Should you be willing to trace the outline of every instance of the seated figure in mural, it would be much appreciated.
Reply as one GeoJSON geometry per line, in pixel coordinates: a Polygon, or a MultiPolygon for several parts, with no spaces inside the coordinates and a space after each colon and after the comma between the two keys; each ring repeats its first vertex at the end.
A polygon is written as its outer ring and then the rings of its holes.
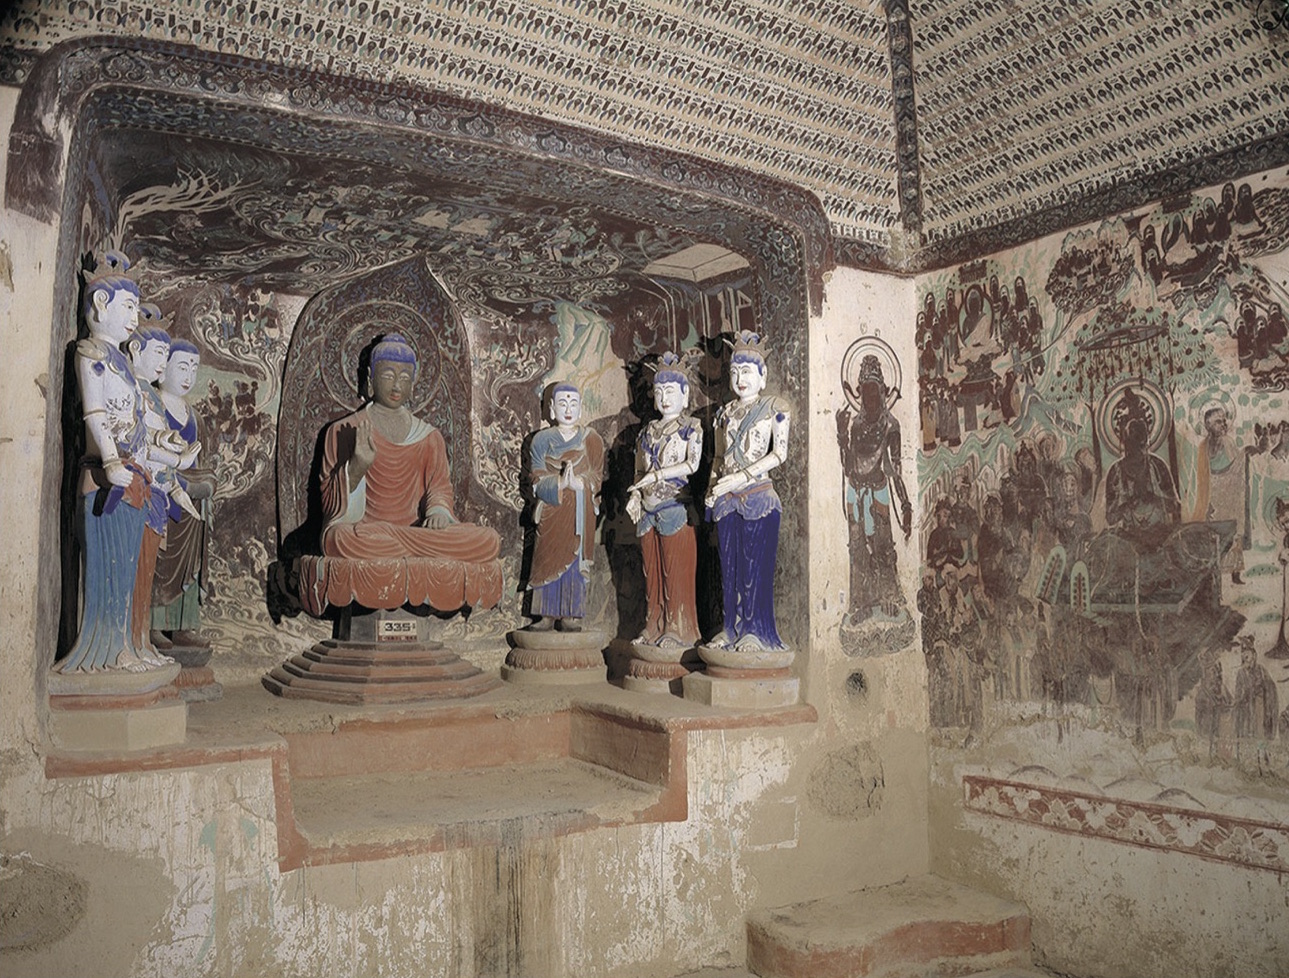
{"type": "Polygon", "coordinates": [[[1154,420],[1154,411],[1146,400],[1128,389],[1113,410],[1111,421],[1118,435],[1124,454],[1107,472],[1105,490],[1107,525],[1138,546],[1150,549],[1158,547],[1180,521],[1180,503],[1175,482],[1166,462],[1148,450],[1150,433],[1154,420]]]}
{"type": "Polygon", "coordinates": [[[647,607],[645,627],[637,642],[660,645],[691,646],[699,639],[695,586],[697,557],[696,533],[690,519],[690,479],[698,469],[702,453],[702,427],[687,411],[690,387],[677,357],[669,352],[662,357],[654,379],[654,403],[661,417],[645,426],[638,439],[636,454],[636,480],[629,488],[627,511],[636,523],[644,562],[647,607]]]}
{"type": "Polygon", "coordinates": [[[109,256],[110,271],[85,283],[83,311],[89,335],[76,344],[75,365],[87,440],[79,483],[84,555],[82,574],[83,597],[79,635],[70,652],[54,668],[65,674],[121,668],[141,672],[153,667],[136,653],[130,633],[133,594],[150,494],[147,476],[141,462],[145,441],[142,395],[129,361],[120,348],[138,327],[139,291],[137,284],[123,274],[127,266],[122,256],[109,256]]]}
{"type": "Polygon", "coordinates": [[[179,475],[179,481],[198,510],[197,516],[175,503],[171,503],[164,547],[158,555],[152,590],[151,636],[153,644],[163,651],[173,645],[189,648],[206,648],[210,643],[199,634],[201,588],[205,578],[206,548],[206,508],[215,488],[213,472],[196,464],[203,442],[200,421],[186,398],[195,383],[200,360],[199,348],[187,340],[172,339],[164,371],[158,383],[160,399],[167,427],[178,435],[194,464],[179,475]]]}
{"type": "Polygon", "coordinates": [[[501,543],[494,529],[456,521],[445,440],[442,434],[430,424],[414,416],[407,406],[419,364],[414,350],[400,334],[389,334],[373,347],[370,360],[371,401],[353,413],[332,423],[326,430],[320,480],[324,521],[321,550],[328,557],[373,560],[413,557],[440,558],[475,563],[496,559],[501,543]]]}
{"type": "Polygon", "coordinates": [[[775,621],[773,587],[782,504],[768,474],[786,461],[790,420],[788,405],[780,398],[762,395],[768,377],[759,334],[743,329],[735,340],[729,368],[730,386],[736,398],[720,408],[715,421],[716,449],[715,477],[705,500],[709,516],[716,524],[723,585],[724,629],[707,644],[712,646],[752,652],[783,649],[775,621]]]}
{"type": "Polygon", "coordinates": [[[873,615],[879,609],[892,616],[903,610],[903,598],[898,581],[894,540],[891,529],[892,509],[892,489],[899,501],[898,523],[907,541],[912,531],[912,507],[899,467],[901,447],[900,425],[888,408],[888,391],[878,357],[870,354],[862,359],[858,379],[858,391],[850,389],[846,378],[848,404],[837,413],[837,436],[843,466],[844,504],[850,535],[850,619],[854,624],[873,615]],[[858,402],[858,411],[850,405],[858,402]]]}
{"type": "Polygon", "coordinates": [[[529,577],[531,593],[530,613],[535,619],[527,628],[534,631],[545,631],[556,627],[564,631],[578,631],[585,615],[589,569],[593,561],[598,492],[602,484],[605,452],[600,434],[580,423],[582,407],[580,388],[570,383],[557,383],[551,392],[550,417],[554,424],[533,434],[528,471],[537,501],[533,516],[537,526],[529,577]]]}

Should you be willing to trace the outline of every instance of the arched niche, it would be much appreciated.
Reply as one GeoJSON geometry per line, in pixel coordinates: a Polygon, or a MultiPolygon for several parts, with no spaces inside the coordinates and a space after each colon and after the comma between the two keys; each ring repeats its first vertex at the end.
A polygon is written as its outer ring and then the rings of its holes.
{"type": "MultiPolygon", "coordinates": [[[[337,253],[358,253],[384,238],[332,228],[327,254],[277,250],[271,263],[243,268],[230,258],[258,254],[253,240],[225,245],[233,226],[212,223],[188,249],[156,247],[176,222],[172,217],[143,221],[125,204],[131,194],[164,181],[178,154],[204,145],[263,173],[292,172],[305,186],[324,164],[334,180],[356,171],[411,182],[421,195],[449,185],[462,199],[473,193],[494,209],[531,199],[534,213],[568,214],[574,208],[593,209],[618,249],[603,267],[632,289],[658,254],[627,255],[640,229],[680,246],[703,242],[741,257],[745,263],[747,311],[773,342],[773,383],[797,414],[793,438],[803,454],[807,443],[807,317],[821,306],[823,274],[832,262],[828,227],[816,197],[786,184],[429,91],[301,72],[188,48],[137,41],[96,39],[57,46],[37,63],[21,93],[10,149],[6,205],[41,220],[60,220],[54,319],[50,331],[51,406],[42,489],[45,499],[66,500],[66,476],[74,470],[78,425],[74,391],[68,388],[67,351],[76,338],[76,269],[85,251],[114,244],[133,250],[145,294],[162,285],[175,296],[168,311],[185,310],[188,293],[202,286],[252,282],[309,297],[417,255],[428,256],[433,276],[448,274],[442,255],[423,234],[435,230],[433,207],[422,208],[405,253],[370,256],[339,271],[331,263],[337,253]]],[[[465,334],[489,314],[487,302],[509,303],[511,280],[526,267],[495,255],[496,235],[483,234],[485,274],[468,268],[457,276],[479,303],[465,320],[465,334]]],[[[806,466],[800,463],[784,476],[785,505],[793,514],[783,533],[796,549],[780,561],[779,578],[794,583],[806,580],[806,466]]],[[[73,535],[63,506],[47,506],[41,516],[41,579],[57,581],[67,567],[66,543],[73,535]]],[[[50,637],[37,655],[46,664],[56,658],[59,615],[72,607],[66,587],[41,589],[37,611],[40,633],[50,637]]],[[[805,591],[792,584],[780,615],[800,622],[801,644],[808,643],[805,591]]],[[[721,347],[715,332],[699,336],[718,361],[721,347]]],[[[682,285],[711,308],[701,282],[682,285]]],[[[712,398],[724,396],[715,372],[707,381],[712,398]]],[[[658,350],[632,349],[629,342],[620,354],[624,360],[658,350]]],[[[468,478],[467,466],[458,465],[455,478],[468,478]]],[[[585,279],[569,275],[570,289],[585,279]]]]}
{"type": "Polygon", "coordinates": [[[279,548],[318,554],[315,489],[319,434],[329,422],[356,410],[370,395],[366,376],[372,344],[378,337],[398,332],[417,350],[419,365],[411,407],[413,413],[434,425],[445,436],[456,499],[465,501],[471,468],[469,431],[471,390],[469,346],[459,316],[445,292],[429,272],[423,259],[413,258],[338,285],[319,294],[306,305],[296,323],[283,371],[282,410],[279,415],[276,471],[279,548]],[[294,535],[298,538],[285,548],[282,544],[294,535]]]}

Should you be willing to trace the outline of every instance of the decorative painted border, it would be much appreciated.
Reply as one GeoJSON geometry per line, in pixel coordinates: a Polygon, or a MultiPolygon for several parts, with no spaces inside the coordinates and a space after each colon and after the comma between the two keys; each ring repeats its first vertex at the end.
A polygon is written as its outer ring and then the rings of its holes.
{"type": "Polygon", "coordinates": [[[969,810],[1056,831],[1277,872],[1289,872],[1289,824],[1265,822],[1145,802],[1139,802],[968,774],[963,777],[964,805],[969,810]]]}

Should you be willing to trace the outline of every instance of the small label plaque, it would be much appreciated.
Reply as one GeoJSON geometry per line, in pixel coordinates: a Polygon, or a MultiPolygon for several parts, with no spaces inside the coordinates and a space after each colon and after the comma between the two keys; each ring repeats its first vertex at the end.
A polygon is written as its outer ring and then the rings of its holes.
{"type": "Polygon", "coordinates": [[[377,621],[376,638],[378,644],[401,644],[414,643],[418,640],[417,625],[416,620],[400,619],[381,619],[377,621]]]}

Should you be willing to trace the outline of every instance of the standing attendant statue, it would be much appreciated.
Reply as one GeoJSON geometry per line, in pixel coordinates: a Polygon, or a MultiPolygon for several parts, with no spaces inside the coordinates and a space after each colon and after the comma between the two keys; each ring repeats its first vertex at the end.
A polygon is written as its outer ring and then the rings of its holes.
{"type": "Polygon", "coordinates": [[[172,660],[161,655],[150,639],[152,591],[158,553],[166,534],[171,502],[196,516],[196,511],[176,477],[176,470],[189,468],[196,459],[196,451],[171,430],[165,419],[165,410],[158,391],[151,385],[163,375],[170,351],[170,336],[159,324],[161,312],[154,306],[146,304],[140,308],[149,323],[137,330],[127,343],[133,371],[139,386],[145,432],[145,447],[138,460],[146,472],[149,484],[149,496],[132,600],[131,639],[138,655],[151,664],[167,664],[172,660]]]}
{"type": "Polygon", "coordinates": [[[594,557],[594,535],[598,508],[596,500],[602,483],[605,453],[603,441],[597,432],[580,424],[582,407],[580,390],[571,383],[558,383],[552,391],[550,413],[554,425],[537,432],[532,438],[529,469],[537,504],[533,515],[537,526],[529,578],[531,593],[530,613],[535,619],[527,628],[532,631],[546,631],[556,627],[562,631],[578,631],[585,616],[589,569],[594,557]]]}
{"type": "Polygon", "coordinates": [[[120,348],[138,328],[139,292],[137,284],[123,274],[128,266],[123,256],[110,255],[110,271],[85,283],[83,311],[89,335],[76,344],[75,363],[87,444],[79,482],[84,555],[82,574],[83,597],[79,635],[70,652],[54,668],[59,673],[86,673],[112,669],[145,671],[153,667],[136,652],[130,633],[132,600],[149,500],[148,478],[141,463],[145,440],[142,395],[129,361],[120,348]]]}
{"type": "MultiPolygon", "coordinates": [[[[213,472],[194,466],[179,475],[179,482],[199,511],[195,516],[173,501],[169,507],[169,521],[164,546],[158,555],[152,593],[151,637],[154,645],[163,651],[173,646],[202,649],[209,648],[210,642],[199,634],[201,589],[205,579],[208,503],[214,492],[213,472]]],[[[198,417],[186,398],[195,384],[200,358],[199,349],[185,339],[172,339],[168,359],[158,384],[160,401],[168,428],[176,433],[195,462],[202,445],[202,432],[198,417]]]]}
{"type": "Polygon", "coordinates": [[[695,588],[697,549],[695,530],[692,524],[689,481],[699,467],[702,453],[702,427],[688,412],[689,384],[675,353],[664,353],[654,379],[654,404],[661,417],[647,424],[639,436],[636,453],[636,480],[629,488],[627,512],[636,523],[642,550],[646,589],[646,623],[635,644],[684,649],[693,646],[699,638],[695,588]]]}
{"type": "Polygon", "coordinates": [[[708,643],[710,647],[741,652],[760,652],[784,649],[775,622],[773,587],[782,505],[769,474],[786,460],[790,420],[788,405],[780,398],[763,394],[767,376],[760,335],[743,329],[734,341],[729,370],[730,385],[735,397],[718,411],[715,423],[717,457],[713,481],[705,501],[710,519],[716,522],[723,585],[724,629],[708,643]]]}

